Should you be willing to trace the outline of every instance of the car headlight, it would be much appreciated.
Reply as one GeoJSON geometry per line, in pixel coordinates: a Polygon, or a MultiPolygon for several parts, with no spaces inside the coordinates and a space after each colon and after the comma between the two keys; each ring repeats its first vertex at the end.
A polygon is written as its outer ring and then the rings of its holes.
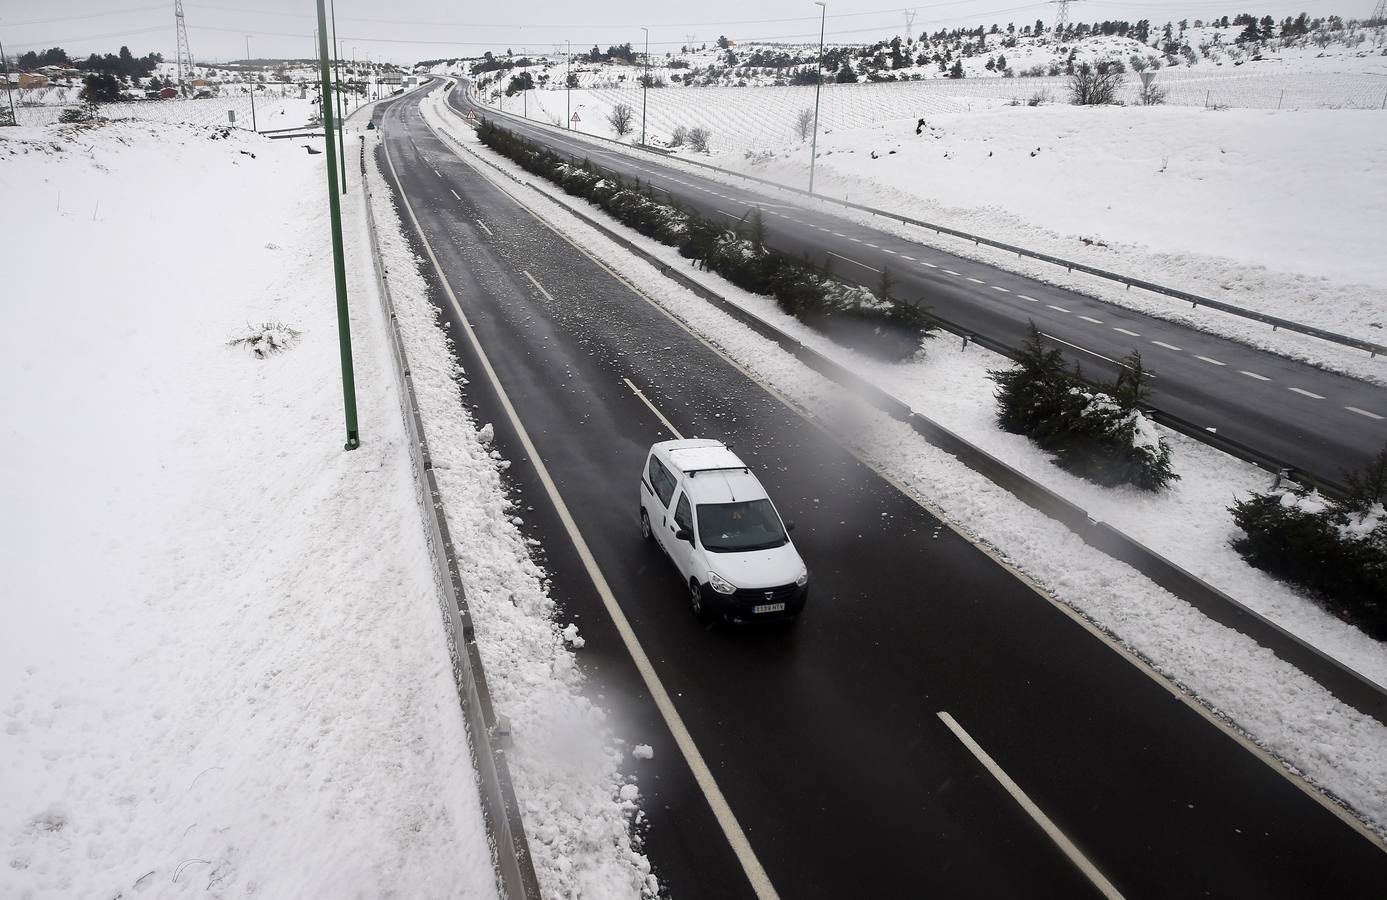
{"type": "Polygon", "coordinates": [[[713,571],[708,571],[708,585],[716,592],[720,594],[727,595],[733,594],[737,589],[734,585],[713,571]]]}
{"type": "Polygon", "coordinates": [[[807,568],[804,568],[795,581],[796,586],[803,587],[808,583],[808,573],[807,568]]]}

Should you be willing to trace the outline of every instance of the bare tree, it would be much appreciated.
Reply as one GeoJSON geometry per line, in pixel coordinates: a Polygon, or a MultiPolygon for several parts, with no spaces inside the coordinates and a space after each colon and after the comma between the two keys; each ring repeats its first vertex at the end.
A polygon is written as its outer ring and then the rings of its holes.
{"type": "Polygon", "coordinates": [[[1070,78],[1069,88],[1072,103],[1076,105],[1101,105],[1114,103],[1124,80],[1123,74],[1103,61],[1094,66],[1086,62],[1076,67],[1070,78]]]}
{"type": "Polygon", "coordinates": [[[689,129],[688,138],[688,144],[695,152],[707,153],[709,149],[709,142],[712,136],[712,132],[704,127],[700,126],[689,129]]]}
{"type": "Polygon", "coordinates": [[[624,136],[633,130],[632,125],[634,114],[632,107],[624,103],[617,103],[610,111],[607,117],[608,122],[619,137],[624,136]]]}
{"type": "Polygon", "coordinates": [[[814,122],[814,112],[807,108],[800,111],[797,115],[794,121],[794,129],[798,136],[802,140],[808,138],[814,122]]]}

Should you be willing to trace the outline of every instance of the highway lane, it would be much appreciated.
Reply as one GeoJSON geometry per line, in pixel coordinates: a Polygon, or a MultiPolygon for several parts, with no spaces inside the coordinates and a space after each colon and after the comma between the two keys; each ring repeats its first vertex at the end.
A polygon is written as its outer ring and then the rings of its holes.
{"type": "MultiPolygon", "coordinates": [[[[602,573],[771,881],[782,897],[921,896],[1086,896],[1097,891],[937,715],[947,710],[1125,896],[1372,896],[1387,874],[1387,854],[1140,669],[927,513],[578,250],[560,240],[429,132],[412,96],[394,104],[382,119],[388,151],[430,246],[602,573]],[[811,564],[813,594],[805,620],[792,629],[704,630],[687,610],[674,570],[639,540],[636,482],[647,444],[668,436],[656,415],[625,385],[635,383],[682,434],[723,437],[754,466],[787,518],[799,522],[795,541],[811,564]]],[[[566,617],[578,622],[589,645],[579,655],[595,695],[615,711],[628,740],[656,747],[650,770],[637,767],[650,821],[646,850],[675,897],[745,896],[750,891],[619,639],[470,345],[457,312],[440,296],[481,421],[493,421],[535,536],[542,541],[566,617]]]]}
{"type": "MultiPolygon", "coordinates": [[[[898,298],[923,300],[934,312],[968,330],[1016,347],[1024,340],[1030,320],[1073,362],[1094,376],[1115,379],[1118,361],[1134,349],[1142,352],[1144,362],[1154,373],[1152,401],[1160,408],[1200,428],[1212,429],[1321,479],[1342,483],[1342,472],[1359,468],[1387,442],[1387,389],[1315,367],[933,249],[877,229],[667,165],[652,154],[639,157],[552,127],[506,115],[499,120],[563,156],[583,159],[662,191],[707,218],[733,223],[754,208],[761,209],[772,247],[831,266],[835,274],[873,289],[879,285],[882,269],[889,269],[898,298]]],[[[456,107],[496,117],[495,111],[472,103],[461,81],[447,99],[456,107]]]]}

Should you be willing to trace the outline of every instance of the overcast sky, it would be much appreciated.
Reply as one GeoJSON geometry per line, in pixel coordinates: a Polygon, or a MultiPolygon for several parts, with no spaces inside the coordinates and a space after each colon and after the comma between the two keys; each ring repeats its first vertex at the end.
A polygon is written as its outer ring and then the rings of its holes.
{"type": "MultiPolygon", "coordinates": [[[[551,52],[568,40],[576,50],[630,41],[639,48],[646,37],[640,26],[648,25],[652,53],[676,50],[686,41],[711,42],[723,33],[734,40],[771,39],[817,43],[820,9],[810,0],[707,0],[697,3],[664,4],[631,0],[589,0],[585,3],[544,0],[485,5],[443,0],[337,0],[337,29],[344,55],[410,64],[420,59],[480,54],[484,51],[551,52]]],[[[0,37],[7,55],[59,45],[73,55],[113,51],[125,43],[137,56],[156,50],[173,60],[175,44],[173,2],[152,3],[133,0],[47,0],[43,2],[0,1],[0,37]]],[[[313,0],[219,0],[213,3],[185,2],[191,50],[197,60],[220,61],[245,57],[245,35],[252,36],[251,53],[258,57],[309,56],[317,17],[313,0]]],[[[1280,18],[1302,12],[1358,18],[1371,16],[1375,0],[1261,0],[1236,6],[1186,0],[1074,0],[1069,17],[1075,21],[1148,18],[1156,23],[1236,14],[1242,10],[1280,18]]],[[[936,0],[915,7],[914,33],[946,27],[1053,21],[1055,5],[1021,0],[936,0]]],[[[829,42],[862,43],[905,33],[905,6],[889,7],[880,0],[830,0],[826,27],[829,42]]]]}

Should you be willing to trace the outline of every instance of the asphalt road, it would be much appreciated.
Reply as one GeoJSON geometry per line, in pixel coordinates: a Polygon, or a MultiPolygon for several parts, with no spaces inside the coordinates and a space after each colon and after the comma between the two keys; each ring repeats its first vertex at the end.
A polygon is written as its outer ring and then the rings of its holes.
{"type": "Polygon", "coordinates": [[[600,142],[472,103],[461,80],[447,98],[454,108],[492,117],[559,154],[584,159],[669,194],[704,217],[732,223],[759,207],[768,230],[768,245],[799,258],[807,255],[818,264],[830,264],[837,275],[875,289],[885,268],[890,270],[897,297],[923,300],[936,314],[968,330],[1014,347],[1023,343],[1031,320],[1066,357],[1092,375],[1114,380],[1118,361],[1137,349],[1154,375],[1152,403],[1201,429],[1211,429],[1324,481],[1343,483],[1343,472],[1358,469],[1387,443],[1387,389],[1017,275],[776,197],[664,165],[656,154],[633,155],[600,142]]]}
{"type": "MultiPolygon", "coordinates": [[[[613,594],[779,897],[1096,897],[1093,884],[939,715],[946,711],[1099,871],[1126,897],[1378,897],[1387,878],[1387,853],[1140,668],[949,529],[495,187],[429,131],[411,94],[380,111],[386,155],[450,286],[613,594]],[[693,617],[672,567],[639,538],[638,477],[649,444],[670,434],[625,380],[630,379],[684,436],[721,437],[753,466],[788,520],[811,571],[811,603],[802,621],[790,628],[704,629],[693,617]]],[[[577,658],[627,741],[653,745],[654,759],[634,762],[649,819],[645,850],[673,898],[752,896],[752,888],[654,703],[470,344],[459,315],[436,284],[435,295],[469,379],[466,394],[480,421],[493,423],[532,536],[540,540],[565,621],[576,621],[587,642],[577,658]]]]}

